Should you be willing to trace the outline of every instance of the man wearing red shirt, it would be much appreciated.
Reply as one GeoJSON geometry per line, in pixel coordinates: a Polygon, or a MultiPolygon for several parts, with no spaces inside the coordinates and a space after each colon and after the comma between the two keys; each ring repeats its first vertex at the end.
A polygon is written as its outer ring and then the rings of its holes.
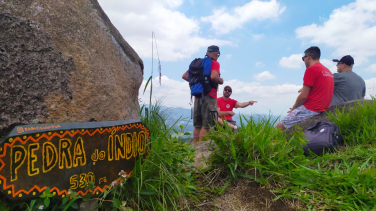
{"type": "MultiPolygon", "coordinates": [[[[212,88],[210,92],[202,97],[195,97],[194,106],[194,115],[193,122],[194,130],[193,132],[194,142],[202,141],[203,137],[208,133],[210,128],[215,126],[218,119],[217,102],[217,94],[218,84],[223,84],[223,80],[220,76],[220,65],[217,61],[220,55],[219,47],[214,45],[208,47],[206,55],[212,59],[212,62],[210,78],[210,84],[212,88]]],[[[189,82],[188,71],[186,71],[181,78],[189,82]]]]}
{"type": "Polygon", "coordinates": [[[230,98],[230,97],[232,93],[232,88],[229,86],[225,86],[223,92],[223,97],[218,98],[217,100],[217,104],[219,112],[219,117],[222,118],[218,120],[221,125],[221,119],[226,120],[230,124],[229,126],[234,129],[238,129],[237,128],[235,124],[236,122],[232,120],[232,116],[236,114],[233,112],[233,108],[244,108],[255,103],[257,103],[257,101],[249,101],[241,103],[235,100],[230,98]]]}
{"type": "Polygon", "coordinates": [[[295,103],[288,113],[288,115],[276,124],[278,129],[283,130],[292,126],[297,123],[316,115],[328,109],[332,98],[334,87],[334,81],[332,73],[325,67],[319,62],[319,60],[321,53],[319,48],[315,46],[312,46],[305,51],[305,56],[301,57],[307,67],[303,79],[303,87],[299,91],[300,93],[297,98],[295,103]]]}

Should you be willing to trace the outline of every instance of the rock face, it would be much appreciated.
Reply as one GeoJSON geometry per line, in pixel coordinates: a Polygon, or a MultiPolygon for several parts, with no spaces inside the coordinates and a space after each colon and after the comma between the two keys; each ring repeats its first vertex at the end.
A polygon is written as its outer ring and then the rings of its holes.
{"type": "Polygon", "coordinates": [[[17,125],[39,122],[44,123],[83,122],[93,118],[98,121],[106,121],[128,119],[139,119],[138,91],[143,79],[143,62],[111,23],[96,0],[57,1],[45,0],[0,0],[0,138],[17,125]]]}
{"type": "MultiPolygon", "coordinates": [[[[334,114],[337,108],[338,109],[339,109],[341,112],[344,107],[346,113],[347,111],[348,113],[349,108],[356,106],[359,106],[358,101],[355,100],[356,101],[350,101],[343,104],[338,105],[329,107],[328,111],[324,112],[298,123],[297,125],[304,130],[308,129],[311,126],[317,122],[322,121],[331,121],[330,116],[329,118],[328,113],[332,112],[334,114]]],[[[294,131],[295,127],[291,127],[286,130],[287,135],[288,134],[290,134],[294,131]]],[[[373,103],[373,101],[371,100],[361,100],[359,101],[361,104],[366,103],[373,103]]]]}

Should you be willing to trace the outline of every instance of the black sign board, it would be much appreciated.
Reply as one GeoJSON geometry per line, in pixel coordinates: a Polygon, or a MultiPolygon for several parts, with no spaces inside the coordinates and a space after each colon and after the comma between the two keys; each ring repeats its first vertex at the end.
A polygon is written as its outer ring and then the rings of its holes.
{"type": "Polygon", "coordinates": [[[112,182],[119,177],[118,173],[123,170],[129,177],[132,172],[136,160],[141,156],[147,156],[150,151],[150,131],[138,120],[126,120],[122,121],[96,122],[51,124],[41,124],[17,126],[0,144],[0,191],[13,200],[38,198],[48,186],[56,197],[65,197],[70,189],[83,196],[93,191],[85,189],[89,181],[93,181],[95,185],[93,196],[98,196],[105,188],[109,188],[112,182]]]}

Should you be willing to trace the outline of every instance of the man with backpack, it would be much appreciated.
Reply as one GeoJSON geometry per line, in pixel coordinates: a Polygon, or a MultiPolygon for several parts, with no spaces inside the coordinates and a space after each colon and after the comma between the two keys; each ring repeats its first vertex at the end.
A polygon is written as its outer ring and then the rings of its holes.
{"type": "Polygon", "coordinates": [[[194,115],[193,121],[194,129],[193,134],[194,138],[194,142],[202,141],[203,137],[208,133],[210,128],[215,126],[218,118],[217,103],[217,94],[218,84],[223,84],[223,80],[220,76],[220,65],[217,61],[220,55],[219,46],[212,45],[208,47],[206,55],[204,59],[197,59],[193,60],[189,68],[189,70],[184,73],[182,77],[185,80],[189,83],[191,90],[191,95],[195,96],[194,105],[194,115]]]}
{"type": "Polygon", "coordinates": [[[328,109],[333,95],[334,85],[334,81],[332,73],[324,66],[319,61],[321,54],[321,52],[319,48],[315,46],[312,46],[305,51],[302,59],[306,66],[306,68],[303,79],[303,86],[301,90],[299,90],[300,93],[297,98],[295,103],[288,113],[288,115],[279,122],[277,124],[277,128],[283,131],[297,123],[316,115],[328,109]]]}

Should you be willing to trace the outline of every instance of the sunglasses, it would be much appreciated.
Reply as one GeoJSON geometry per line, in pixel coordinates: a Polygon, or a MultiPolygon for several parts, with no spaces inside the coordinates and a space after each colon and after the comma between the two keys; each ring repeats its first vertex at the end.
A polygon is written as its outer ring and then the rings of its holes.
{"type": "Polygon", "coordinates": [[[303,62],[304,60],[304,59],[309,55],[306,55],[302,57],[303,62]]]}
{"type": "Polygon", "coordinates": [[[231,92],[233,91],[230,89],[224,89],[224,91],[231,92]]]}

